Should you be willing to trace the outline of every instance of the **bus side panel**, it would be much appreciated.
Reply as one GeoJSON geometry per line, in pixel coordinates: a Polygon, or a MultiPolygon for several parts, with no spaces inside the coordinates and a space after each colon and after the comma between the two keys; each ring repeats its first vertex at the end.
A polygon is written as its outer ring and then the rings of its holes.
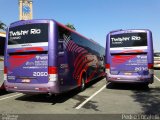
{"type": "Polygon", "coordinates": [[[147,33],[148,37],[147,35],[148,42],[147,40],[148,44],[148,47],[149,45],[148,49],[147,53],[148,51],[148,63],[154,64],[153,63],[154,59],[153,61],[154,58],[153,55],[154,57],[153,52],[153,46],[152,33],[149,31],[147,31],[147,33]]]}
{"type": "Polygon", "coordinates": [[[102,55],[96,51],[96,44],[94,47],[95,47],[93,51],[93,46],[94,43],[89,42],[91,41],[86,40],[82,37],[65,29],[60,26],[58,26],[59,31],[60,33],[59,32],[58,58],[58,75],[60,83],[60,85],[63,91],[69,90],[81,85],[81,79],[83,76],[84,75],[86,79],[86,83],[102,75],[104,75],[104,71],[103,64],[104,66],[103,60],[100,60],[100,57],[104,56],[104,51],[99,49],[100,52],[101,50],[103,55],[102,55]]]}
{"type": "Polygon", "coordinates": [[[110,36],[109,33],[106,38],[106,44],[105,57],[105,68],[106,76],[106,80],[107,80],[110,74],[110,64],[111,60],[110,47],[110,38],[109,40],[110,36]]]}
{"type": "Polygon", "coordinates": [[[83,46],[77,44],[73,41],[69,41],[71,42],[68,45],[68,47],[64,53],[65,53],[64,56],[59,57],[64,63],[65,64],[61,64],[59,68],[60,68],[61,72],[59,73],[63,74],[62,73],[69,77],[67,79],[66,77],[65,83],[69,85],[71,89],[81,85],[81,81],[82,77],[85,77],[86,83],[103,75],[104,71],[103,72],[103,67],[102,67],[104,63],[102,63],[100,59],[100,55],[96,54],[93,53],[92,50],[89,49],[83,46]],[[69,47],[69,46],[72,42],[72,47],[69,47]]]}
{"type": "MultiPolygon", "coordinates": [[[[51,89],[51,93],[59,93],[61,92],[60,87],[59,77],[58,74],[59,76],[58,67],[58,54],[57,54],[58,52],[57,47],[58,43],[58,39],[57,30],[58,32],[57,27],[57,25],[55,21],[50,21],[49,32],[50,30],[49,35],[49,41],[50,39],[48,46],[49,51],[48,52],[49,61],[48,62],[48,73],[50,74],[49,71],[50,66],[52,68],[56,68],[55,73],[50,75],[52,76],[53,76],[55,77],[51,79],[56,79],[53,81],[49,81],[49,82],[54,84],[53,88],[52,86],[51,89]]],[[[48,79],[50,79],[49,77],[48,79]]]]}
{"type": "Polygon", "coordinates": [[[154,81],[154,71],[153,67],[154,63],[154,55],[153,51],[154,53],[153,46],[153,40],[151,31],[147,31],[148,36],[147,37],[148,42],[147,40],[148,44],[149,48],[148,46],[148,52],[147,56],[148,60],[148,65],[151,65],[149,68],[150,82],[151,83],[155,82],[154,81]]]}
{"type": "Polygon", "coordinates": [[[49,58],[49,66],[53,66],[57,67],[57,46],[58,42],[57,41],[58,37],[56,33],[57,33],[56,23],[52,21],[50,22],[49,31],[50,31],[49,34],[49,41],[50,39],[48,46],[49,52],[48,50],[49,58]]]}

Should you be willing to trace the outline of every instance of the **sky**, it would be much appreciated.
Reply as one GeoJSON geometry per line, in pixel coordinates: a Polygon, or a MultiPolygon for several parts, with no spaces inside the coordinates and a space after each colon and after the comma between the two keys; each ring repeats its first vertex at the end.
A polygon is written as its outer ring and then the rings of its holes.
{"type": "MultiPolygon", "coordinates": [[[[152,31],[153,36],[154,50],[156,51],[160,51],[160,0],[33,0],[33,19],[53,19],[63,24],[71,23],[75,27],[77,32],[88,38],[92,39],[97,42],[104,47],[106,43],[106,36],[110,31],[120,29],[148,29],[152,31]]],[[[0,20],[8,26],[11,23],[19,20],[18,0],[0,0],[1,9],[0,12],[0,20]]]]}

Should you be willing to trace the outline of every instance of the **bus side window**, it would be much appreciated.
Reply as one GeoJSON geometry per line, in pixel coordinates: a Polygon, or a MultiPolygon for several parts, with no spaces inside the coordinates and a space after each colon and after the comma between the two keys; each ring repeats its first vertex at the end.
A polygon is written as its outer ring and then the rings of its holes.
{"type": "Polygon", "coordinates": [[[59,41],[58,44],[58,52],[64,52],[64,50],[63,41],[59,41]]]}
{"type": "Polygon", "coordinates": [[[58,41],[58,54],[59,56],[63,56],[64,54],[65,49],[64,51],[64,45],[63,41],[58,41]]]}

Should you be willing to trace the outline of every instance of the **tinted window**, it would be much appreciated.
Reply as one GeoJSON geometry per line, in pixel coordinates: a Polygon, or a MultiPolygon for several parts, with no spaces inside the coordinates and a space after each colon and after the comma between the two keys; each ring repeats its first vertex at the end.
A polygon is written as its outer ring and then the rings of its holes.
{"type": "Polygon", "coordinates": [[[125,33],[123,34],[111,35],[110,38],[110,44],[111,48],[120,47],[130,47],[143,46],[147,46],[147,34],[145,33],[125,33]]]}
{"type": "Polygon", "coordinates": [[[160,53],[154,53],[154,57],[160,57],[160,53]]]}
{"type": "MultiPolygon", "coordinates": [[[[87,39],[86,39],[80,35],[79,35],[64,28],[60,26],[58,26],[59,41],[65,41],[63,40],[66,39],[70,41],[72,41],[78,45],[80,47],[82,47],[89,51],[93,51],[91,52],[97,55],[104,54],[105,50],[104,48],[99,45],[92,42],[87,39]]],[[[61,46],[61,45],[59,45],[59,52],[62,47],[61,46]]],[[[62,43],[60,42],[59,42],[59,44],[62,43]]],[[[73,44],[72,45],[73,47],[73,44]]]]}
{"type": "Polygon", "coordinates": [[[4,54],[5,41],[5,37],[0,37],[0,56],[3,56],[4,54]]]}
{"type": "Polygon", "coordinates": [[[8,33],[9,37],[8,42],[9,45],[18,44],[32,43],[43,42],[47,42],[48,40],[48,24],[44,23],[46,24],[42,23],[38,23],[40,24],[30,24],[19,26],[14,27],[9,29],[9,35],[8,33]]]}

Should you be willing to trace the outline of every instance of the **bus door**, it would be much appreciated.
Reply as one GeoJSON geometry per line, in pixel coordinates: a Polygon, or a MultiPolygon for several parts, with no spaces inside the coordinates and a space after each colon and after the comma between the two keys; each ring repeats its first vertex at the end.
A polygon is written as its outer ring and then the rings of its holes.
{"type": "Polygon", "coordinates": [[[71,75],[69,78],[68,72],[69,74],[69,69],[68,60],[67,51],[65,50],[64,41],[60,41],[59,39],[58,44],[58,78],[60,82],[60,85],[64,87],[62,88],[69,86],[70,85],[70,81],[67,81],[73,77],[71,75]]]}

